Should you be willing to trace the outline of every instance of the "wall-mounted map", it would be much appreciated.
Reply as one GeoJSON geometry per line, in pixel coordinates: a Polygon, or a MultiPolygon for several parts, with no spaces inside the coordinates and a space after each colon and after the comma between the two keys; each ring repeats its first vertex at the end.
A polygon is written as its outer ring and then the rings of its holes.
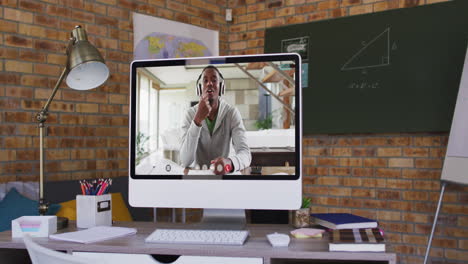
{"type": "Polygon", "coordinates": [[[219,48],[218,41],[218,32],[216,31],[182,23],[173,21],[135,13],[133,13],[134,33],[134,59],[138,60],[145,59],[156,59],[173,58],[192,57],[217,56],[219,48]]]}

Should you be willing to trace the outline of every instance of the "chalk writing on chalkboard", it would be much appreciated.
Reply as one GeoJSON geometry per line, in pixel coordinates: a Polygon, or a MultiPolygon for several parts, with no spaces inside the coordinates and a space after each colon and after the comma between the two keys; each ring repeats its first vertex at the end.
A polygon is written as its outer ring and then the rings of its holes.
{"type": "MultiPolygon", "coordinates": [[[[299,38],[309,36],[308,65],[308,89],[303,89],[303,112],[308,114],[303,123],[303,134],[352,133],[434,132],[449,131],[456,102],[464,56],[467,47],[468,21],[466,17],[468,0],[456,0],[447,2],[402,9],[394,9],[386,11],[319,21],[269,28],[265,32],[265,53],[276,53],[284,51],[283,40],[299,38]],[[383,65],[379,67],[367,67],[374,65],[383,65]]],[[[463,160],[468,164],[468,159],[463,160]]]]}
{"type": "Polygon", "coordinates": [[[371,82],[369,81],[354,81],[356,82],[351,82],[348,86],[348,88],[353,89],[376,89],[380,87],[380,82],[378,81],[371,82]]]}
{"type": "Polygon", "coordinates": [[[390,26],[381,33],[368,42],[363,41],[361,44],[363,47],[356,53],[342,66],[341,70],[344,71],[360,69],[362,70],[364,69],[380,67],[389,66],[390,64],[390,26]]]}

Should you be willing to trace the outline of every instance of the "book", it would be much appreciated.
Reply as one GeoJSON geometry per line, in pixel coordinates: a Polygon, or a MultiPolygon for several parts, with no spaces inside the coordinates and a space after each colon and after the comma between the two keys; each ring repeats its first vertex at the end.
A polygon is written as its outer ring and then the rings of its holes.
{"type": "Polygon", "coordinates": [[[378,228],[373,228],[371,229],[341,229],[331,230],[330,232],[329,251],[335,251],[358,252],[365,251],[372,252],[385,252],[385,241],[383,236],[378,228]]]}
{"type": "Polygon", "coordinates": [[[377,228],[377,221],[367,218],[347,213],[319,213],[317,214],[311,214],[312,219],[311,219],[313,223],[321,225],[331,229],[349,229],[372,228],[377,228]]]}
{"type": "Polygon", "coordinates": [[[57,240],[67,241],[87,244],[116,238],[134,234],[138,231],[134,228],[114,227],[108,226],[98,226],[87,229],[78,231],[56,234],[50,235],[49,238],[57,240]]]}

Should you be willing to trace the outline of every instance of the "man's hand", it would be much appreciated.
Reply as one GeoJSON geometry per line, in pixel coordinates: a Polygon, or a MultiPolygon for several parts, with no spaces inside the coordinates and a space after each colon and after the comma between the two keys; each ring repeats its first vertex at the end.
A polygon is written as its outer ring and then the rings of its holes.
{"type": "Polygon", "coordinates": [[[198,109],[195,115],[194,120],[194,121],[197,126],[201,126],[201,122],[209,115],[212,109],[208,97],[208,95],[206,94],[201,97],[200,97],[198,109]]]}
{"type": "Polygon", "coordinates": [[[224,175],[224,174],[232,172],[234,170],[232,162],[230,159],[221,157],[219,157],[211,161],[211,164],[215,165],[213,170],[216,175],[224,175]]]}

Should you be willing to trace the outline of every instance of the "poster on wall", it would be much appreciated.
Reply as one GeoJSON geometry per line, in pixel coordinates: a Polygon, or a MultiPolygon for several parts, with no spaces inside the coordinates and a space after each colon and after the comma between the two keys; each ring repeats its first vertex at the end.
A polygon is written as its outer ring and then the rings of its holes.
{"type": "Polygon", "coordinates": [[[183,23],[141,14],[137,13],[133,13],[134,37],[134,60],[149,59],[157,59],[174,58],[193,57],[216,56],[219,54],[219,48],[218,31],[203,28],[183,23]]]}
{"type": "Polygon", "coordinates": [[[285,39],[281,41],[281,48],[282,52],[287,53],[297,53],[300,55],[303,62],[307,62],[308,58],[309,46],[309,38],[308,36],[304,36],[302,37],[287,39],[285,39]]]}

